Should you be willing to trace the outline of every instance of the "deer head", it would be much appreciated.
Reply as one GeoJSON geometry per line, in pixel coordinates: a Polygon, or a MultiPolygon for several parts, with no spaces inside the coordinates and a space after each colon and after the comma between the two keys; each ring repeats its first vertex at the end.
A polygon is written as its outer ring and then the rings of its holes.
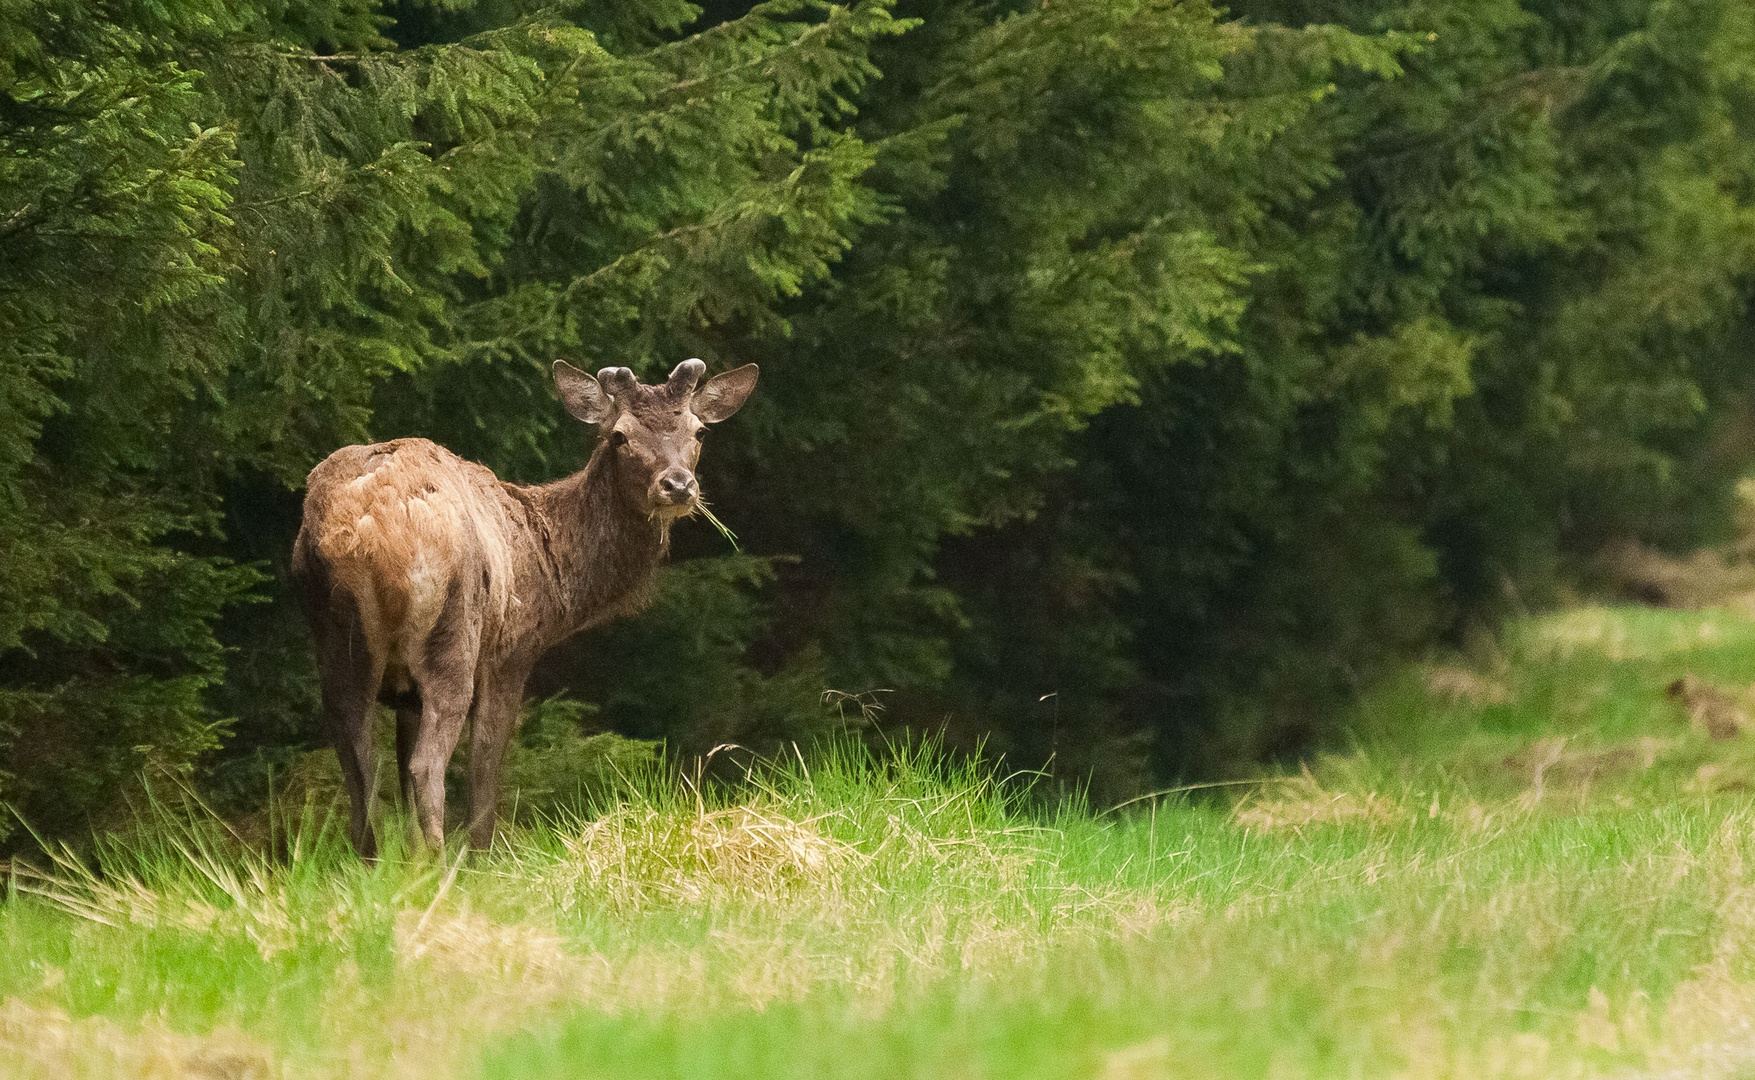
{"type": "Polygon", "coordinates": [[[728,418],[737,412],[754,388],[760,369],[753,363],[723,373],[698,386],[706,366],[700,359],[688,359],[676,366],[665,383],[643,386],[628,367],[604,367],[595,378],[563,361],[554,362],[556,384],[568,413],[582,422],[597,426],[622,496],[632,510],[649,517],[671,519],[691,513],[697,505],[699,489],[695,474],[706,426],[728,418]]]}

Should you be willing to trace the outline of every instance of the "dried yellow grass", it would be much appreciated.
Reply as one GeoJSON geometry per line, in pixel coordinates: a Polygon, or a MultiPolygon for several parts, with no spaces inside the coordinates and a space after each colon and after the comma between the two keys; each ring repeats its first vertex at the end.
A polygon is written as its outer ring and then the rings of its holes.
{"type": "Polygon", "coordinates": [[[0,1003],[0,1076],[10,1080],[269,1080],[284,1075],[266,1048],[239,1033],[223,1029],[197,1036],[180,1034],[151,1023],[126,1027],[100,1017],[73,1019],[61,1010],[10,999],[0,1003]]]}
{"type": "Polygon", "coordinates": [[[1609,543],[1597,557],[1598,568],[1616,585],[1622,594],[1667,607],[1698,609],[1717,607],[1755,613],[1755,564],[1746,534],[1742,543],[1734,547],[1697,550],[1684,555],[1670,555],[1635,541],[1625,540],[1609,543]]]}
{"type": "Polygon", "coordinates": [[[1626,744],[1606,747],[1585,747],[1569,750],[1572,740],[1567,737],[1553,737],[1535,741],[1524,750],[1503,759],[1503,767],[1527,778],[1527,786],[1517,799],[1516,806],[1527,812],[1546,801],[1561,800],[1561,805],[1581,805],[1588,800],[1591,786],[1596,781],[1650,770],[1675,745],[1674,741],[1645,736],[1626,744]]]}
{"type": "Polygon", "coordinates": [[[675,1007],[756,1006],[802,998],[813,990],[833,985],[872,1005],[892,998],[899,981],[1003,969],[1054,943],[1084,936],[1145,934],[1180,917],[1186,909],[1132,889],[1094,889],[1082,883],[1029,879],[1046,853],[1035,830],[972,831],[967,835],[933,835],[904,813],[890,813],[859,848],[826,834],[826,817],[794,817],[778,802],[759,801],[718,810],[666,811],[643,805],[623,807],[562,840],[563,857],[541,874],[557,913],[588,910],[630,914],[657,909],[693,909],[716,913],[719,929],[685,955],[644,954],[612,959],[597,957],[574,990],[612,1010],[629,1000],[675,1007]],[[887,910],[879,902],[897,877],[934,880],[945,894],[887,910]]]}
{"type": "Polygon", "coordinates": [[[1527,641],[1529,659],[1564,658],[1583,653],[1596,653],[1613,662],[1641,661],[1670,657],[1745,637],[1751,611],[1724,609],[1707,610],[1685,621],[1653,624],[1632,622],[1615,609],[1587,607],[1545,616],[1528,624],[1527,641]]]}
{"type": "Polygon", "coordinates": [[[1411,815],[1393,799],[1372,792],[1326,791],[1307,770],[1298,776],[1288,778],[1269,789],[1246,796],[1233,810],[1233,820],[1246,829],[1265,832],[1344,824],[1388,825],[1408,820],[1411,815]]]}
{"type": "MultiPolygon", "coordinates": [[[[421,1080],[469,1073],[483,1048],[520,1042],[514,1032],[583,1022],[594,1040],[659,1022],[708,1039],[813,1012],[832,1033],[848,1014],[908,1033],[923,1000],[970,1008],[972,1026],[1013,1009],[1071,994],[1107,1010],[1070,1073],[1095,1080],[1154,1080],[1209,1075],[1451,1078],[1745,1077],[1755,1072],[1755,812],[1741,796],[1685,797],[1655,810],[1602,789],[1605,779],[1682,762],[1703,793],[1743,782],[1741,757],[1697,765],[1692,754],[1743,750],[1688,737],[1679,713],[1646,737],[1598,745],[1583,722],[1600,699],[1589,686],[1554,700],[1579,723],[1470,747],[1457,782],[1425,787],[1368,759],[1325,759],[1303,775],[1259,782],[1224,823],[1203,803],[1096,817],[1042,815],[1021,800],[1002,804],[979,777],[872,768],[851,779],[817,765],[771,782],[754,773],[736,806],[728,789],[629,788],[624,804],[567,832],[515,829],[489,858],[448,865],[417,856],[368,868],[325,851],[313,862],[270,863],[229,851],[113,860],[106,874],[19,881],[88,921],[73,932],[121,961],[111,968],[68,960],[69,984],[87,988],[168,941],[254,964],[293,987],[321,964],[308,996],[258,1010],[254,1001],[189,1010],[169,996],[162,1015],[118,1021],[68,1018],[89,996],[50,984],[0,1013],[0,1076],[330,1077],[421,1080]],[[267,1052],[224,1025],[276,1040],[281,1007],[293,1021],[267,1052]],[[170,1030],[171,1017],[222,1029],[200,1038],[170,1030]],[[1599,967],[1573,963],[1592,949],[1599,967]]],[[[1717,613],[1683,627],[1641,616],[1616,624],[1589,613],[1547,640],[1643,654],[1711,643],[1717,613]]],[[[1459,702],[1492,703],[1506,686],[1543,688],[1509,666],[1502,682],[1470,670],[1427,669],[1427,689],[1459,702]]],[[[1650,705],[1667,676],[1629,698],[1650,705]]],[[[927,1044],[927,1071],[950,1069],[927,1044]]]]}
{"type": "MultiPolygon", "coordinates": [[[[856,844],[830,834],[847,820],[797,813],[797,805],[766,798],[728,809],[625,807],[544,849],[473,872],[423,868],[425,887],[384,894],[377,909],[352,911],[347,888],[316,919],[302,907],[288,915],[285,880],[240,869],[220,904],[175,892],[160,894],[123,874],[71,892],[94,920],[277,940],[345,942],[365,920],[394,919],[391,984],[338,977],[324,987],[323,1057],[276,1060],[259,1046],[224,1030],[197,1039],[148,1022],[126,1028],[15,1002],[0,1017],[0,1077],[336,1077],[420,1080],[466,1073],[483,1043],[572,1012],[702,1014],[800,1001],[829,988],[838,1007],[876,1016],[947,973],[978,980],[1029,978],[1048,948],[1136,934],[1215,915],[1176,952],[1181,977],[1208,981],[1234,961],[1240,925],[1259,919],[1269,926],[1289,898],[1277,889],[1253,890],[1219,908],[1062,874],[1050,829],[967,825],[959,833],[913,804],[866,815],[856,844]],[[568,935],[563,900],[598,917],[610,902],[638,905],[615,917],[634,927],[652,911],[685,909],[701,934],[568,935]],[[892,905],[882,892],[898,874],[909,883],[892,905]]],[[[1307,963],[1371,1005],[1371,1053],[1410,1080],[1516,1077],[1740,1076],[1755,1062],[1755,985],[1744,978],[1755,955],[1755,888],[1743,863],[1749,817],[1734,815],[1706,851],[1661,851],[1624,870],[1643,887],[1666,888],[1690,873],[1709,872],[1722,902],[1715,953],[1663,1004],[1593,992],[1586,1007],[1533,1033],[1459,1026],[1454,1004],[1421,992],[1372,1000],[1375,987],[1420,987],[1428,975],[1424,940],[1403,925],[1365,933],[1344,955],[1312,953],[1307,963]]],[[[1499,882],[1446,920],[1459,939],[1513,943],[1519,955],[1549,955],[1578,930],[1565,921],[1567,882],[1540,877],[1499,882]]],[[[1292,831],[1324,824],[1406,822],[1416,814],[1389,797],[1327,790],[1309,775],[1289,779],[1237,808],[1236,821],[1247,828],[1292,831]]],[[[1475,843],[1409,862],[1390,832],[1363,836],[1347,857],[1312,874],[1314,887],[1353,887],[1461,872],[1475,843]]],[[[1143,1039],[1092,1058],[1094,1080],[1162,1080],[1200,1073],[1191,1049],[1173,1038],[1143,1039]]],[[[1529,761],[1551,778],[1566,754],[1558,742],[1529,761]]],[[[1529,811],[1507,803],[1482,820],[1522,820],[1529,811]]],[[[1477,803],[1442,814],[1466,822],[1477,803]]],[[[1308,1075],[1293,1065],[1267,1075],[1308,1075]]]]}
{"type": "Polygon", "coordinates": [[[1439,665],[1428,668],[1425,673],[1426,686],[1431,693],[1454,704],[1465,703],[1473,705],[1500,704],[1510,700],[1510,691],[1502,680],[1481,674],[1463,667],[1452,665],[1439,665]]]}
{"type": "Polygon", "coordinates": [[[519,1003],[528,1004],[563,999],[588,978],[589,965],[568,954],[561,936],[534,924],[501,922],[464,909],[441,913],[430,910],[401,912],[395,928],[395,952],[399,965],[426,965],[445,980],[516,987],[519,1003]]]}
{"type": "Polygon", "coordinates": [[[563,839],[565,856],[550,879],[564,912],[586,899],[626,912],[658,904],[696,904],[731,898],[778,900],[801,888],[821,890],[837,880],[836,869],[860,856],[852,847],[824,835],[814,820],[793,820],[778,807],[754,804],[684,815],[665,813],[651,806],[626,806],[586,825],[578,835],[563,839]]]}
{"type": "MultiPolygon", "coordinates": [[[[1058,871],[1054,834],[1033,826],[979,826],[963,795],[893,801],[893,810],[861,818],[859,846],[830,834],[852,820],[797,812],[803,801],[762,795],[734,806],[627,804],[483,874],[458,863],[420,866],[395,888],[345,886],[307,896],[312,884],[259,857],[189,841],[177,850],[188,873],[160,878],[95,873],[71,858],[26,886],[81,919],[110,928],[172,930],[211,939],[247,939],[265,961],[311,945],[348,954],[361,934],[393,927],[392,994],[363,980],[352,959],[344,959],[324,988],[323,1044],[339,1049],[296,1063],[299,1075],[424,1079],[463,1070],[482,1041],[579,1008],[611,1014],[762,1008],[832,988],[857,1009],[880,1010],[912,986],[953,973],[998,974],[1062,941],[1148,933],[1186,911],[1141,891],[1096,886],[1058,871]],[[664,910],[699,912],[713,923],[703,938],[636,935],[596,948],[558,929],[581,912],[637,922],[664,910]]],[[[210,1047],[147,1036],[141,1044],[142,1065],[120,1064],[105,1075],[171,1076],[210,1047]]],[[[88,1025],[66,1039],[102,1057],[109,1029],[88,1025]]],[[[54,1075],[60,1060],[49,1056],[41,1075],[54,1075]]]]}
{"type": "Polygon", "coordinates": [[[1710,959],[1696,969],[1691,978],[1677,987],[1665,1010],[1654,1041],[1645,1049],[1655,1076],[1708,1080],[1748,1076],[1755,1067],[1755,982],[1747,977],[1750,961],[1755,960],[1755,886],[1743,856],[1746,819],[1734,818],[1717,831],[1706,862],[1724,895],[1718,909],[1720,931],[1710,959]]]}
{"type": "Polygon", "coordinates": [[[1171,1075],[1171,1047],[1168,1039],[1160,1037],[1107,1054],[1097,1080],[1167,1080],[1171,1075]]]}

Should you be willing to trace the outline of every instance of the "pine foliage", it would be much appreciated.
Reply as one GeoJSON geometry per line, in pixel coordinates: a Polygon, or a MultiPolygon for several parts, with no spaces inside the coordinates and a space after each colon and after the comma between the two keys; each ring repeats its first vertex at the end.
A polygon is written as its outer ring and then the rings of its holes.
{"type": "Polygon", "coordinates": [[[799,739],[850,719],[819,695],[891,690],[861,723],[929,725],[1120,795],[1144,783],[1309,749],[1331,733],[1336,706],[1394,663],[1553,597],[1609,536],[1685,545],[1709,534],[1751,449],[1748,297],[1755,278],[1755,16],[1738,0],[1446,4],[1421,0],[1156,0],[538,3],[533,0],[180,0],[99,8],[55,0],[0,0],[0,568],[0,797],[39,828],[67,834],[103,821],[144,766],[192,771],[218,798],[259,799],[273,767],[318,744],[308,646],[283,582],[304,472],[339,444],[425,434],[520,481],[579,466],[588,448],[553,403],[545,371],[556,356],[659,374],[684,356],[764,365],[763,390],[709,450],[705,488],[746,552],[687,526],[654,611],[557,654],[538,682],[598,706],[553,712],[682,749],[799,739]]]}

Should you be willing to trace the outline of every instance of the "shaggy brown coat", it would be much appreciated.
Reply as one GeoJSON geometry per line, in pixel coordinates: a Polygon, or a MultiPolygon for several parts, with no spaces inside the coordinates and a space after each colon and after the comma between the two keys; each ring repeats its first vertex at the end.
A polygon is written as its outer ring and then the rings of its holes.
{"type": "Polygon", "coordinates": [[[316,641],[326,726],[337,751],[350,800],[351,835],[362,855],[375,855],[376,840],[370,819],[373,760],[373,706],[380,701],[396,708],[398,779],[428,844],[441,844],[444,826],[444,772],[468,719],[471,728],[469,813],[471,840],[478,848],[491,844],[504,755],[515,729],[529,672],[546,650],[574,633],[638,610],[646,603],[674,521],[699,506],[695,472],[703,426],[734,414],[755,385],[755,365],[727,372],[695,390],[705,365],[690,359],[659,386],[641,386],[626,368],[605,368],[597,379],[557,362],[556,381],[573,416],[599,426],[601,437],[584,471],[540,487],[511,484],[423,438],[339,449],[310,472],[302,526],[293,551],[293,570],[316,641]]]}

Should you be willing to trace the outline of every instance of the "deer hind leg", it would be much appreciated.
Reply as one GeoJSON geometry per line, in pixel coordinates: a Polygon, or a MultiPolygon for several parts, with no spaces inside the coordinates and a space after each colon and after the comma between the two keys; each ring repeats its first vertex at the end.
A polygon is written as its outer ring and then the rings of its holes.
{"type": "Polygon", "coordinates": [[[368,647],[357,605],[339,595],[334,609],[318,625],[319,673],[324,723],[337,755],[350,806],[350,838],[362,858],[376,858],[377,845],[371,818],[375,792],[373,718],[384,664],[368,647]]]}
{"type": "MultiPolygon", "coordinates": [[[[421,660],[412,674],[420,690],[420,715],[406,747],[407,781],[420,831],[429,847],[443,846],[445,823],[445,773],[470,711],[475,692],[475,670],[479,648],[479,623],[472,617],[463,595],[455,591],[421,650],[421,660]]],[[[399,758],[404,740],[399,729],[399,758]]]]}
{"type": "Polygon", "coordinates": [[[409,756],[409,781],[414,809],[420,832],[427,845],[436,848],[443,846],[445,825],[445,773],[460,736],[469,709],[472,681],[466,677],[460,681],[441,676],[430,689],[423,687],[423,707],[409,756]]]}

